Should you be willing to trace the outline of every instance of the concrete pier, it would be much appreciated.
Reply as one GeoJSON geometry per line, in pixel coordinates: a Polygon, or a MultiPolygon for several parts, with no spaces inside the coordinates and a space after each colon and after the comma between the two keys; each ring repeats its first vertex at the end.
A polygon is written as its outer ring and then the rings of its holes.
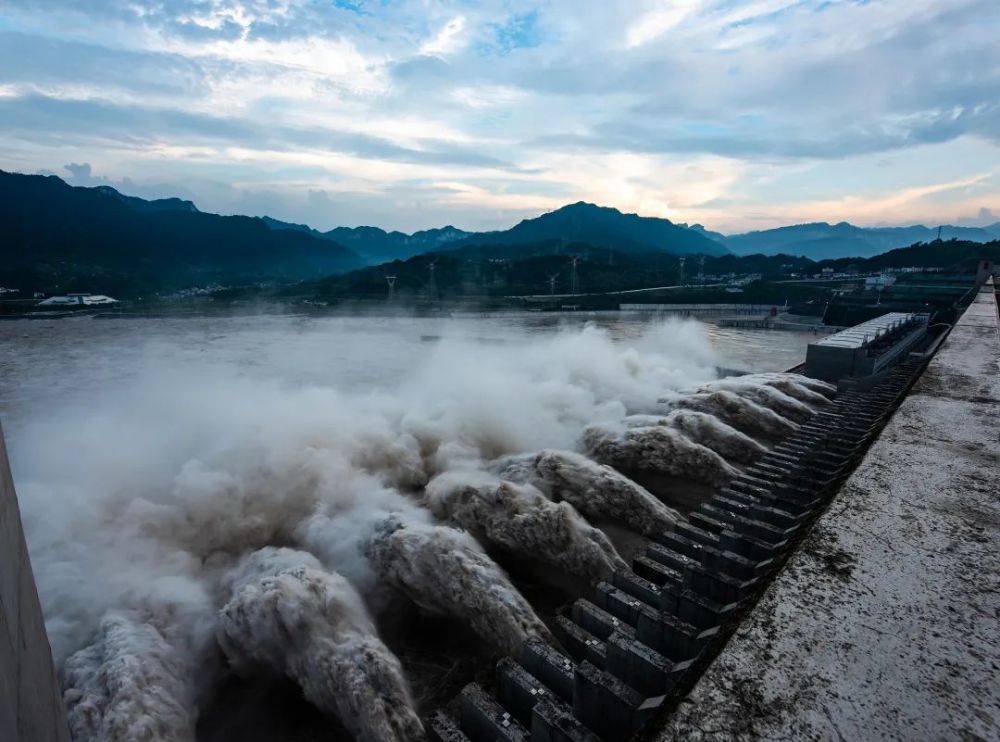
{"type": "Polygon", "coordinates": [[[1000,500],[1000,338],[994,289],[985,285],[851,476],[726,646],[656,737],[663,740],[752,739],[883,740],[1000,739],[1000,500]]]}
{"type": "Polygon", "coordinates": [[[0,740],[40,742],[68,742],[69,737],[63,705],[22,528],[19,509],[2,433],[0,429],[0,740]]]}

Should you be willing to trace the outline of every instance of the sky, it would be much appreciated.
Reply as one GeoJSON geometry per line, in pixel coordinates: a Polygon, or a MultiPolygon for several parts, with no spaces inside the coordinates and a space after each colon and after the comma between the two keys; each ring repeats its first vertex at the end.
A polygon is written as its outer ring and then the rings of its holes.
{"type": "Polygon", "coordinates": [[[133,196],[190,198],[204,211],[271,216],[324,229],[365,224],[407,231],[451,224],[469,230],[497,229],[580,200],[732,233],[808,221],[848,221],[865,225],[921,223],[982,225],[1000,221],[1000,6],[994,0],[353,0],[0,0],[0,170],[56,174],[76,185],[109,184],[133,196]]]}

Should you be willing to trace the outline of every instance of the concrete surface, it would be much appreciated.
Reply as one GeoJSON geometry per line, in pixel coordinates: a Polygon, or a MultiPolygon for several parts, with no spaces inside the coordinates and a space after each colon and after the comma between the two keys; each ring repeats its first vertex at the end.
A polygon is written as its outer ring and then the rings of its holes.
{"type": "Polygon", "coordinates": [[[69,742],[64,710],[23,534],[19,511],[2,433],[0,429],[0,742],[69,742]]]}
{"type": "Polygon", "coordinates": [[[845,486],[669,723],[662,739],[869,740],[1000,740],[1000,339],[992,287],[985,287],[963,317],[845,486]]]}

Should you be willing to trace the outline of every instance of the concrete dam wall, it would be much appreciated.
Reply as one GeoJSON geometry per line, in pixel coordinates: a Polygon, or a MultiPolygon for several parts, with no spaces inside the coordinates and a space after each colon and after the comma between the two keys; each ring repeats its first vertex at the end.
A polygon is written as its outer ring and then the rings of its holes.
{"type": "Polygon", "coordinates": [[[22,528],[19,508],[2,433],[0,428],[0,739],[27,742],[69,742],[63,705],[22,528]]]}

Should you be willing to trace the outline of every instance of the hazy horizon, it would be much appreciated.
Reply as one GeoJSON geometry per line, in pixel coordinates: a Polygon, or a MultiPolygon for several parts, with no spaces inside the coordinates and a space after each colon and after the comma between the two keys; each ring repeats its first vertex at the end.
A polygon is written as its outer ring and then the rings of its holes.
{"type": "Polygon", "coordinates": [[[914,224],[980,226],[1000,221],[1000,48],[1000,6],[989,0],[888,0],[880,3],[808,0],[612,2],[582,6],[560,0],[541,2],[292,2],[272,0],[185,0],[158,3],[9,0],[0,10],[0,169],[57,174],[75,185],[111,185],[132,196],[190,198],[205,212],[273,217],[318,228],[369,225],[408,232],[449,224],[472,231],[500,229],[579,200],[731,233],[813,221],[877,226],[914,224]]]}

